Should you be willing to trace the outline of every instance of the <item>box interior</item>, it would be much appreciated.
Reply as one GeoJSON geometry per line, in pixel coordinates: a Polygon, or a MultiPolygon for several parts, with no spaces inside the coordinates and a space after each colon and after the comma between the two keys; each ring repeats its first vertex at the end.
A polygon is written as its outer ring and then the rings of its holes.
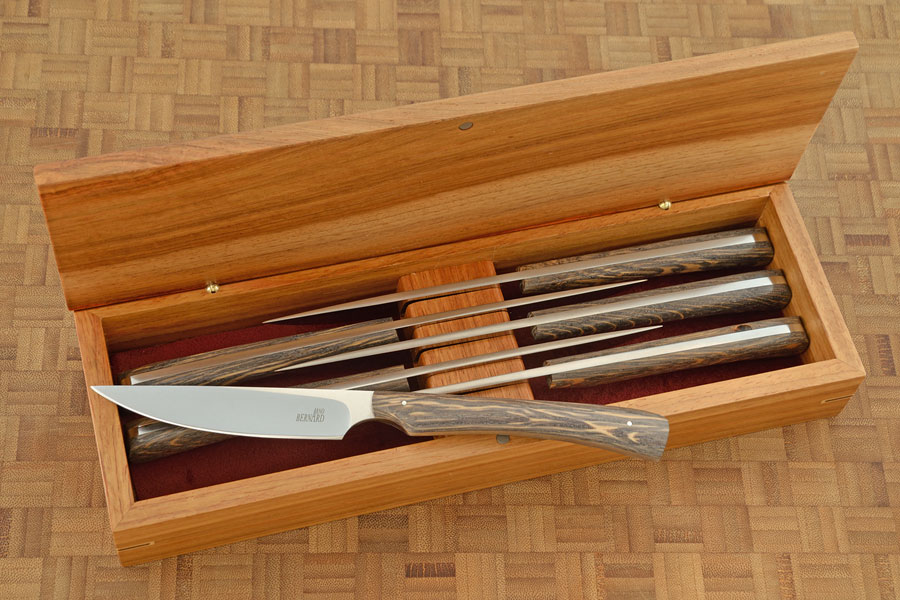
{"type": "MultiPolygon", "coordinates": [[[[430,438],[411,438],[383,423],[365,423],[354,428],[343,441],[298,441],[237,438],[147,463],[128,465],[136,501],[221,483],[421,442],[430,438]]],[[[802,356],[740,362],[581,389],[549,390],[543,380],[530,380],[537,399],[608,404],[698,385],[729,380],[758,373],[771,372],[830,358],[828,344],[816,343],[802,356]]],[[[218,332],[147,346],[139,343],[117,349],[109,354],[113,374],[154,362],[248,342],[326,328],[390,314],[391,308],[382,307],[290,324],[229,328],[226,322],[217,326],[218,332]]],[[[750,321],[800,314],[813,341],[821,327],[815,314],[803,314],[798,307],[807,304],[805,288],[799,275],[787,274],[795,297],[783,313],[744,313],[670,323],[658,330],[578,348],[579,353],[750,321]]],[[[708,218],[702,227],[690,233],[702,233],[757,224],[769,228],[776,252],[773,269],[791,263],[766,190],[742,193],[739,200],[731,200],[733,210],[727,219],[720,219],[713,207],[697,209],[708,218]]],[[[365,371],[403,362],[410,367],[410,355],[400,354],[331,365],[306,373],[301,370],[250,382],[245,385],[297,385],[309,381],[365,371]]],[[[601,227],[580,241],[576,254],[683,235],[665,235],[649,230],[635,239],[627,226],[614,229],[623,233],[620,239],[610,239],[611,227],[601,227]]],[[[620,295],[657,287],[722,276],[738,271],[722,271],[659,278],[600,296],[620,295]]],[[[542,250],[531,249],[519,263],[564,256],[557,247],[542,250]]],[[[526,368],[538,366],[545,360],[568,353],[562,351],[525,357],[526,368]]],[[[527,332],[517,332],[519,345],[530,343],[527,332]]],[[[510,318],[521,318],[528,308],[510,310],[510,318]]],[[[259,315],[268,316],[270,308],[261,303],[256,307],[259,315]]],[[[504,286],[505,297],[516,296],[515,286],[504,286]]],[[[505,270],[517,261],[513,257],[497,266],[505,270]]],[[[665,222],[667,215],[660,213],[657,218],[665,222]]],[[[130,418],[122,414],[122,422],[130,418]]]]}

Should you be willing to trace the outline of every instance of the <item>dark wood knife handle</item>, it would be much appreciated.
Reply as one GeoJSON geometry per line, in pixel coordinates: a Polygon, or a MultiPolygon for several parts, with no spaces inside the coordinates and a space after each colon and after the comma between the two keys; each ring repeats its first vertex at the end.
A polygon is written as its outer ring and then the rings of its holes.
{"type": "Polygon", "coordinates": [[[412,436],[424,436],[448,434],[499,434],[559,440],[602,448],[626,455],[658,460],[664,450],[668,436],[668,420],[660,415],[643,411],[607,406],[562,402],[488,398],[465,396],[375,392],[373,400],[373,411],[375,418],[390,422],[412,436]]]}
{"type": "Polygon", "coordinates": [[[585,307],[609,307],[609,312],[580,318],[558,321],[533,327],[532,334],[535,340],[544,341],[659,324],[672,321],[698,317],[755,311],[781,310],[791,301],[791,291],[781,271],[757,271],[662,288],[585,303],[531,312],[529,316],[545,315],[585,307]],[[772,281],[759,287],[701,295],[681,300],[667,300],[666,296],[683,292],[701,292],[714,286],[720,286],[767,277],[772,281]]]}
{"type": "MultiPolygon", "coordinates": [[[[128,422],[125,427],[125,438],[128,460],[137,463],[154,460],[215,443],[234,436],[207,432],[177,426],[143,417],[139,417],[128,422]]],[[[401,371],[405,368],[402,364],[375,371],[304,384],[297,387],[314,388],[323,388],[327,386],[355,380],[384,373],[401,371]]],[[[408,392],[410,388],[406,378],[373,385],[363,389],[399,392],[408,392]]]]}
{"type": "Polygon", "coordinates": [[[224,434],[208,432],[181,427],[143,417],[139,417],[125,424],[125,438],[128,460],[135,463],[147,462],[229,439],[234,436],[224,434]]]}
{"type": "Polygon", "coordinates": [[[522,294],[536,294],[623,280],[650,278],[673,274],[727,269],[742,267],[764,267],[770,263],[775,252],[764,228],[749,228],[696,236],[686,237],[638,246],[524,265],[516,269],[521,271],[569,262],[619,256],[645,250],[665,248],[685,244],[718,239],[744,234],[756,236],[756,241],[748,243],[647,259],[627,260],[622,263],[595,268],[527,279],[521,282],[522,294]]]}
{"type": "MultiPolygon", "coordinates": [[[[321,331],[301,334],[235,346],[142,366],[119,375],[119,383],[127,385],[228,385],[272,374],[277,369],[299,362],[396,342],[400,338],[395,330],[372,332],[318,342],[310,341],[326,332],[321,331]],[[163,370],[174,371],[144,382],[134,381],[135,376],[163,370]]],[[[390,321],[390,317],[331,329],[327,333],[352,333],[353,329],[390,321]]]]}
{"type": "Polygon", "coordinates": [[[785,317],[741,324],[595,352],[546,361],[545,366],[590,358],[609,357],[610,363],[599,366],[554,374],[548,377],[548,384],[550,388],[584,387],[714,365],[754,359],[790,356],[804,352],[809,347],[809,339],[799,317],[785,317]],[[757,331],[776,326],[784,326],[789,331],[773,333],[764,337],[690,349],[679,349],[677,345],[688,345],[692,342],[711,341],[714,337],[742,332],[757,331]]]}

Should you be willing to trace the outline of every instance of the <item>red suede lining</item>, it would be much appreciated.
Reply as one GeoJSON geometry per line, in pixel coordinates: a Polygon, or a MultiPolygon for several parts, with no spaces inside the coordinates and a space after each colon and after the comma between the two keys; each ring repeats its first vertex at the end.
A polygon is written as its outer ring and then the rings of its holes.
{"type": "MultiPolygon", "coordinates": [[[[136,498],[143,499],[318,463],[418,442],[429,438],[411,438],[390,426],[379,423],[365,423],[353,428],[342,441],[307,441],[237,438],[144,464],[131,464],[131,472],[136,498]]],[[[798,357],[740,362],[581,389],[548,390],[543,379],[531,380],[535,397],[541,399],[602,404],[794,366],[802,363],[798,357]]],[[[299,325],[268,325],[194,338],[150,348],[120,352],[111,356],[113,372],[117,373],[146,364],[214,349],[311,330],[315,330],[386,315],[385,309],[375,309],[337,317],[331,316],[299,325]]],[[[719,316],[667,324],[662,328],[646,333],[556,353],[525,357],[526,367],[536,367],[549,358],[639,342],[750,321],[778,317],[779,312],[719,316]]],[[[299,370],[275,377],[249,382],[245,385],[295,385],[308,381],[376,369],[410,359],[401,353],[322,367],[309,374],[299,370]]],[[[667,277],[618,290],[617,295],[668,285],[724,275],[719,273],[667,277]]],[[[516,332],[520,345],[530,343],[527,330],[516,332]]],[[[521,318],[528,310],[513,310],[512,318],[521,318]]],[[[515,294],[504,290],[507,298],[515,294]]],[[[123,414],[123,420],[132,416],[123,414]]]]}

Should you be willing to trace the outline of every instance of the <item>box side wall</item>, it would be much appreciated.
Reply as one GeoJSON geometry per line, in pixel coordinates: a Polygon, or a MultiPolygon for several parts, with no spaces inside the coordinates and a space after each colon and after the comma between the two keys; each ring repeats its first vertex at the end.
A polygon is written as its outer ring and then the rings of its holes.
{"type": "Polygon", "coordinates": [[[91,385],[111,385],[113,381],[105,339],[100,318],[88,311],[75,312],[75,322],[87,390],[87,396],[91,414],[110,522],[113,529],[134,504],[134,499],[118,409],[115,405],[91,390],[91,385]]]}
{"type": "Polygon", "coordinates": [[[766,227],[776,248],[776,254],[773,266],[783,269],[795,294],[785,313],[802,317],[810,335],[811,345],[804,358],[809,362],[836,358],[864,376],[864,368],[833,294],[790,188],[786,183],[773,187],[771,199],[761,215],[759,224],[766,227]]]}

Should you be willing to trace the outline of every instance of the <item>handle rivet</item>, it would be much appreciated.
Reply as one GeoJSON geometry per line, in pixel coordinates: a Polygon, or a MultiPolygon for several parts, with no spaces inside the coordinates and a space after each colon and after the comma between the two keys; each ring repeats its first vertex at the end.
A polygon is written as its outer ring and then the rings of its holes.
{"type": "Polygon", "coordinates": [[[496,435],[496,440],[498,444],[504,444],[509,443],[510,439],[508,435],[496,435]]]}
{"type": "Polygon", "coordinates": [[[632,426],[632,421],[628,420],[626,424],[628,425],[626,426],[632,426]]]}
{"type": "Polygon", "coordinates": [[[473,123],[471,122],[463,122],[463,123],[459,125],[459,129],[462,130],[467,130],[473,127],[473,123]]]}
{"type": "Polygon", "coordinates": [[[404,401],[401,401],[401,405],[405,406],[407,405],[407,401],[406,400],[402,400],[404,401]]]}
{"type": "Polygon", "coordinates": [[[667,200],[664,200],[658,204],[658,207],[663,210],[668,210],[670,209],[672,205],[671,201],[667,200]]]}
{"type": "Polygon", "coordinates": [[[219,290],[219,286],[215,281],[211,281],[207,283],[206,287],[206,291],[211,294],[216,294],[219,290]]]}

